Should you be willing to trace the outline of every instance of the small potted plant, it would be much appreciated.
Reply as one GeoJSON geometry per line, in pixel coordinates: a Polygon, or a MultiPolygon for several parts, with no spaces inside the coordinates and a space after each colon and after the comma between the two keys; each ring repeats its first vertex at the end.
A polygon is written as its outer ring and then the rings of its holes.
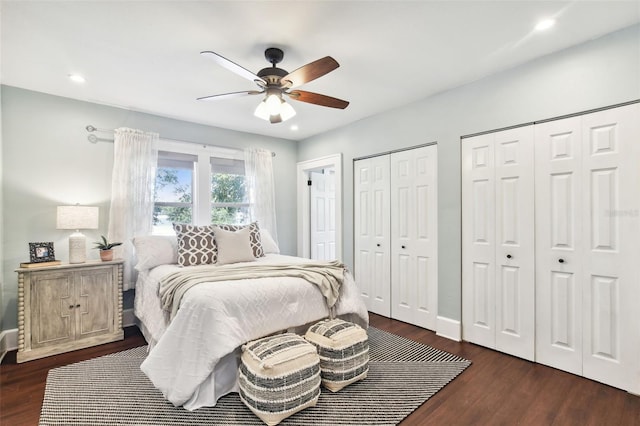
{"type": "Polygon", "coordinates": [[[119,242],[108,242],[105,236],[101,236],[102,240],[98,242],[94,242],[95,248],[100,250],[100,257],[102,261],[109,261],[113,260],[113,247],[119,246],[123,243],[119,242]]]}

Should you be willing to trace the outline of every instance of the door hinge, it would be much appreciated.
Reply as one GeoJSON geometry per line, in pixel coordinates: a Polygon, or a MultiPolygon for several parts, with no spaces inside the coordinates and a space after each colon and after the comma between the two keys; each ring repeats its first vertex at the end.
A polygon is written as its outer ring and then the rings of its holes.
{"type": "Polygon", "coordinates": [[[310,178],[307,182],[308,187],[309,186],[312,186],[312,181],[310,178]]]}

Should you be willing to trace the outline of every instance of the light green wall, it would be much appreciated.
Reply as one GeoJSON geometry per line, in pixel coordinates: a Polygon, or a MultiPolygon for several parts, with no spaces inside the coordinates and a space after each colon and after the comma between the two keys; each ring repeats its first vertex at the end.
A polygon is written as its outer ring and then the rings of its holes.
{"type": "MultiPolygon", "coordinates": [[[[2,136],[2,171],[4,239],[1,252],[3,256],[2,330],[11,329],[17,327],[17,279],[14,271],[20,262],[28,261],[28,242],[53,241],[57,259],[68,260],[67,231],[55,229],[56,206],[63,204],[95,205],[100,207],[100,229],[84,232],[88,242],[94,241],[107,230],[113,156],[113,144],[107,142],[89,143],[85,126],[90,124],[103,129],[129,127],[158,132],[161,137],[185,140],[212,145],[240,148],[251,146],[262,147],[275,152],[274,162],[279,242],[283,253],[296,254],[296,196],[295,175],[297,156],[296,142],[221,129],[192,123],[34,92],[8,86],[1,86],[2,136]]],[[[125,295],[125,308],[132,307],[132,294],[128,291],[125,295]]],[[[89,249],[87,257],[98,259],[98,252],[89,249]]],[[[113,138],[113,136],[99,132],[98,136],[113,138]]]]}
{"type": "Polygon", "coordinates": [[[492,76],[465,86],[436,95],[421,101],[300,142],[299,147],[298,162],[342,152],[344,175],[344,236],[343,251],[346,264],[353,265],[353,159],[359,157],[417,145],[434,141],[438,142],[439,289],[438,312],[440,316],[456,320],[461,320],[461,265],[460,136],[597,108],[640,98],[640,24],[492,76]]]}

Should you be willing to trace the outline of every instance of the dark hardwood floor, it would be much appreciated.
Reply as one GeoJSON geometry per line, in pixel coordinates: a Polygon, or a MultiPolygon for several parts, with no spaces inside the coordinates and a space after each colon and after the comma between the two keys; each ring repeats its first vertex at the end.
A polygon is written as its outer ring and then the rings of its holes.
{"type": "MultiPolygon", "coordinates": [[[[640,425],[640,397],[605,385],[548,367],[519,359],[472,344],[455,342],[436,336],[433,332],[401,322],[371,314],[370,322],[373,326],[452,353],[470,360],[474,363],[456,379],[435,395],[400,424],[404,426],[419,425],[610,425],[640,425]]],[[[9,353],[0,367],[0,425],[29,426],[38,424],[47,373],[49,369],[146,344],[136,327],[125,329],[125,340],[15,365],[15,353],[9,353]]]]}

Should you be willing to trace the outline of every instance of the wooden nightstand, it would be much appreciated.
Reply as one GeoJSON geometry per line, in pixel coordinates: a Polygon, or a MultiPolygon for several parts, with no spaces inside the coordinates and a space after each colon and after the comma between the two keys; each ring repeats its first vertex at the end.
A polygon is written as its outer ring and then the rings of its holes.
{"type": "Polygon", "coordinates": [[[64,264],[56,266],[21,268],[17,269],[18,277],[18,346],[17,363],[124,339],[122,314],[123,260],[112,261],[91,261],[80,264],[64,264]]]}

